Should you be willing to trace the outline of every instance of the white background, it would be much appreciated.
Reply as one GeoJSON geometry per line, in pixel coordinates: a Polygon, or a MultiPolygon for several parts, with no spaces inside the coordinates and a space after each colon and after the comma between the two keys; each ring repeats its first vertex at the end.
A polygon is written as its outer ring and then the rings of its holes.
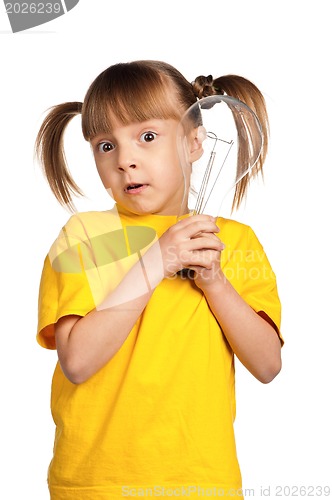
{"type": "MultiPolygon", "coordinates": [[[[306,486],[309,499],[309,486],[332,485],[331,469],[331,293],[330,199],[331,165],[331,53],[332,41],[328,1],[284,0],[243,0],[204,2],[181,0],[161,2],[83,0],[68,14],[47,24],[22,33],[12,34],[2,4],[0,16],[0,79],[1,279],[1,452],[2,464],[1,499],[48,499],[46,474],[52,451],[54,428],[49,409],[50,383],[57,354],[40,348],[35,341],[39,279],[44,257],[69,214],[54,201],[33,157],[34,141],[45,111],[54,104],[72,100],[82,100],[91,81],[110,64],[138,59],[159,59],[174,64],[190,81],[200,74],[218,76],[234,72],[253,80],[264,93],[270,114],[271,128],[271,146],[265,169],[265,183],[258,182],[250,192],[246,205],[235,217],[251,225],[262,242],[277,275],[283,310],[282,331],[286,342],[283,351],[283,370],[270,385],[262,385],[239,365],[237,369],[238,412],[236,422],[238,453],[243,475],[243,487],[255,490],[255,497],[278,498],[276,485],[282,486],[285,497],[290,495],[287,486],[306,486]]],[[[109,201],[95,173],[89,147],[81,137],[78,118],[69,126],[67,155],[76,180],[92,199],[78,204],[79,209],[106,208],[109,201]]]]}

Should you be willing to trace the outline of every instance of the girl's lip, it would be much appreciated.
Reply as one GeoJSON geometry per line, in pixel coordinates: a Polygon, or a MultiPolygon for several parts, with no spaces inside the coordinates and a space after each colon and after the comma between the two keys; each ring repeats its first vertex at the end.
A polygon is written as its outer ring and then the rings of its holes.
{"type": "Polygon", "coordinates": [[[133,184],[128,185],[124,190],[126,194],[130,194],[130,195],[139,193],[146,189],[148,186],[148,184],[133,183],[133,184]]]}

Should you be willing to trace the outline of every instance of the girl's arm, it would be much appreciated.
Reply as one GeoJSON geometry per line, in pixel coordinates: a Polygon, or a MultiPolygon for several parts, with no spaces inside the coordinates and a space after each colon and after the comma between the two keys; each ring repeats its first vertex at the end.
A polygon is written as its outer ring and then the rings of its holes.
{"type": "Polygon", "coordinates": [[[279,372],[281,368],[281,343],[276,331],[271,325],[251,308],[241,297],[224,277],[218,285],[207,287],[204,292],[210,307],[221,327],[232,349],[244,366],[259,380],[263,383],[270,383],[279,372]]]}
{"type": "Polygon", "coordinates": [[[163,278],[172,276],[179,270],[190,265],[204,266],[208,265],[209,257],[206,248],[220,253],[223,246],[218,238],[211,238],[205,235],[219,230],[213,218],[204,215],[200,215],[182,220],[166,231],[163,235],[130,270],[117,288],[107,297],[103,303],[84,317],[71,315],[61,318],[55,326],[56,345],[60,364],[64,373],[70,381],[77,384],[85,381],[105,365],[121,347],[150,299],[154,289],[163,278]]]}
{"type": "MultiPolygon", "coordinates": [[[[196,274],[195,283],[204,293],[211,310],[219,323],[233,351],[245,367],[262,383],[270,383],[281,369],[281,343],[276,331],[269,321],[264,312],[257,314],[241,297],[226,278],[220,267],[220,253],[213,251],[207,251],[211,261],[207,267],[195,267],[196,274]]],[[[210,238],[216,238],[214,234],[210,234],[210,238]]]]}
{"type": "MultiPolygon", "coordinates": [[[[56,346],[61,367],[65,375],[72,383],[79,384],[86,381],[108,362],[121,347],[149,300],[152,293],[152,290],[128,302],[116,305],[104,309],[92,311],[84,317],[70,315],[60,318],[55,327],[56,346]]],[[[132,281],[131,287],[140,278],[137,266],[127,276],[128,282],[132,281]]]]}

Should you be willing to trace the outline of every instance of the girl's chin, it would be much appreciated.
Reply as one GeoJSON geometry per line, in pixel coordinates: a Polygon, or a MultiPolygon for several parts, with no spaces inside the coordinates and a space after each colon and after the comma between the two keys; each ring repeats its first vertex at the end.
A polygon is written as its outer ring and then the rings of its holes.
{"type": "Polygon", "coordinates": [[[129,196],[113,198],[116,203],[127,211],[136,215],[160,215],[180,217],[185,215],[189,213],[188,207],[181,204],[178,205],[176,204],[169,206],[165,206],[162,204],[155,203],[153,200],[143,200],[139,195],[135,196],[129,196]]]}

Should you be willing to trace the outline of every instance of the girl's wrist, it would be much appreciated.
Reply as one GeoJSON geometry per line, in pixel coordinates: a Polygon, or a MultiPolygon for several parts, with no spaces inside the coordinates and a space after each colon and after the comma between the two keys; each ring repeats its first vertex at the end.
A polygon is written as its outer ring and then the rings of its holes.
{"type": "MultiPolygon", "coordinates": [[[[203,291],[205,295],[210,294],[219,294],[224,292],[229,284],[228,280],[224,274],[220,268],[214,275],[212,279],[209,277],[204,279],[204,269],[201,276],[195,280],[198,287],[203,291]]],[[[210,270],[206,270],[206,272],[211,272],[210,270]]]]}

